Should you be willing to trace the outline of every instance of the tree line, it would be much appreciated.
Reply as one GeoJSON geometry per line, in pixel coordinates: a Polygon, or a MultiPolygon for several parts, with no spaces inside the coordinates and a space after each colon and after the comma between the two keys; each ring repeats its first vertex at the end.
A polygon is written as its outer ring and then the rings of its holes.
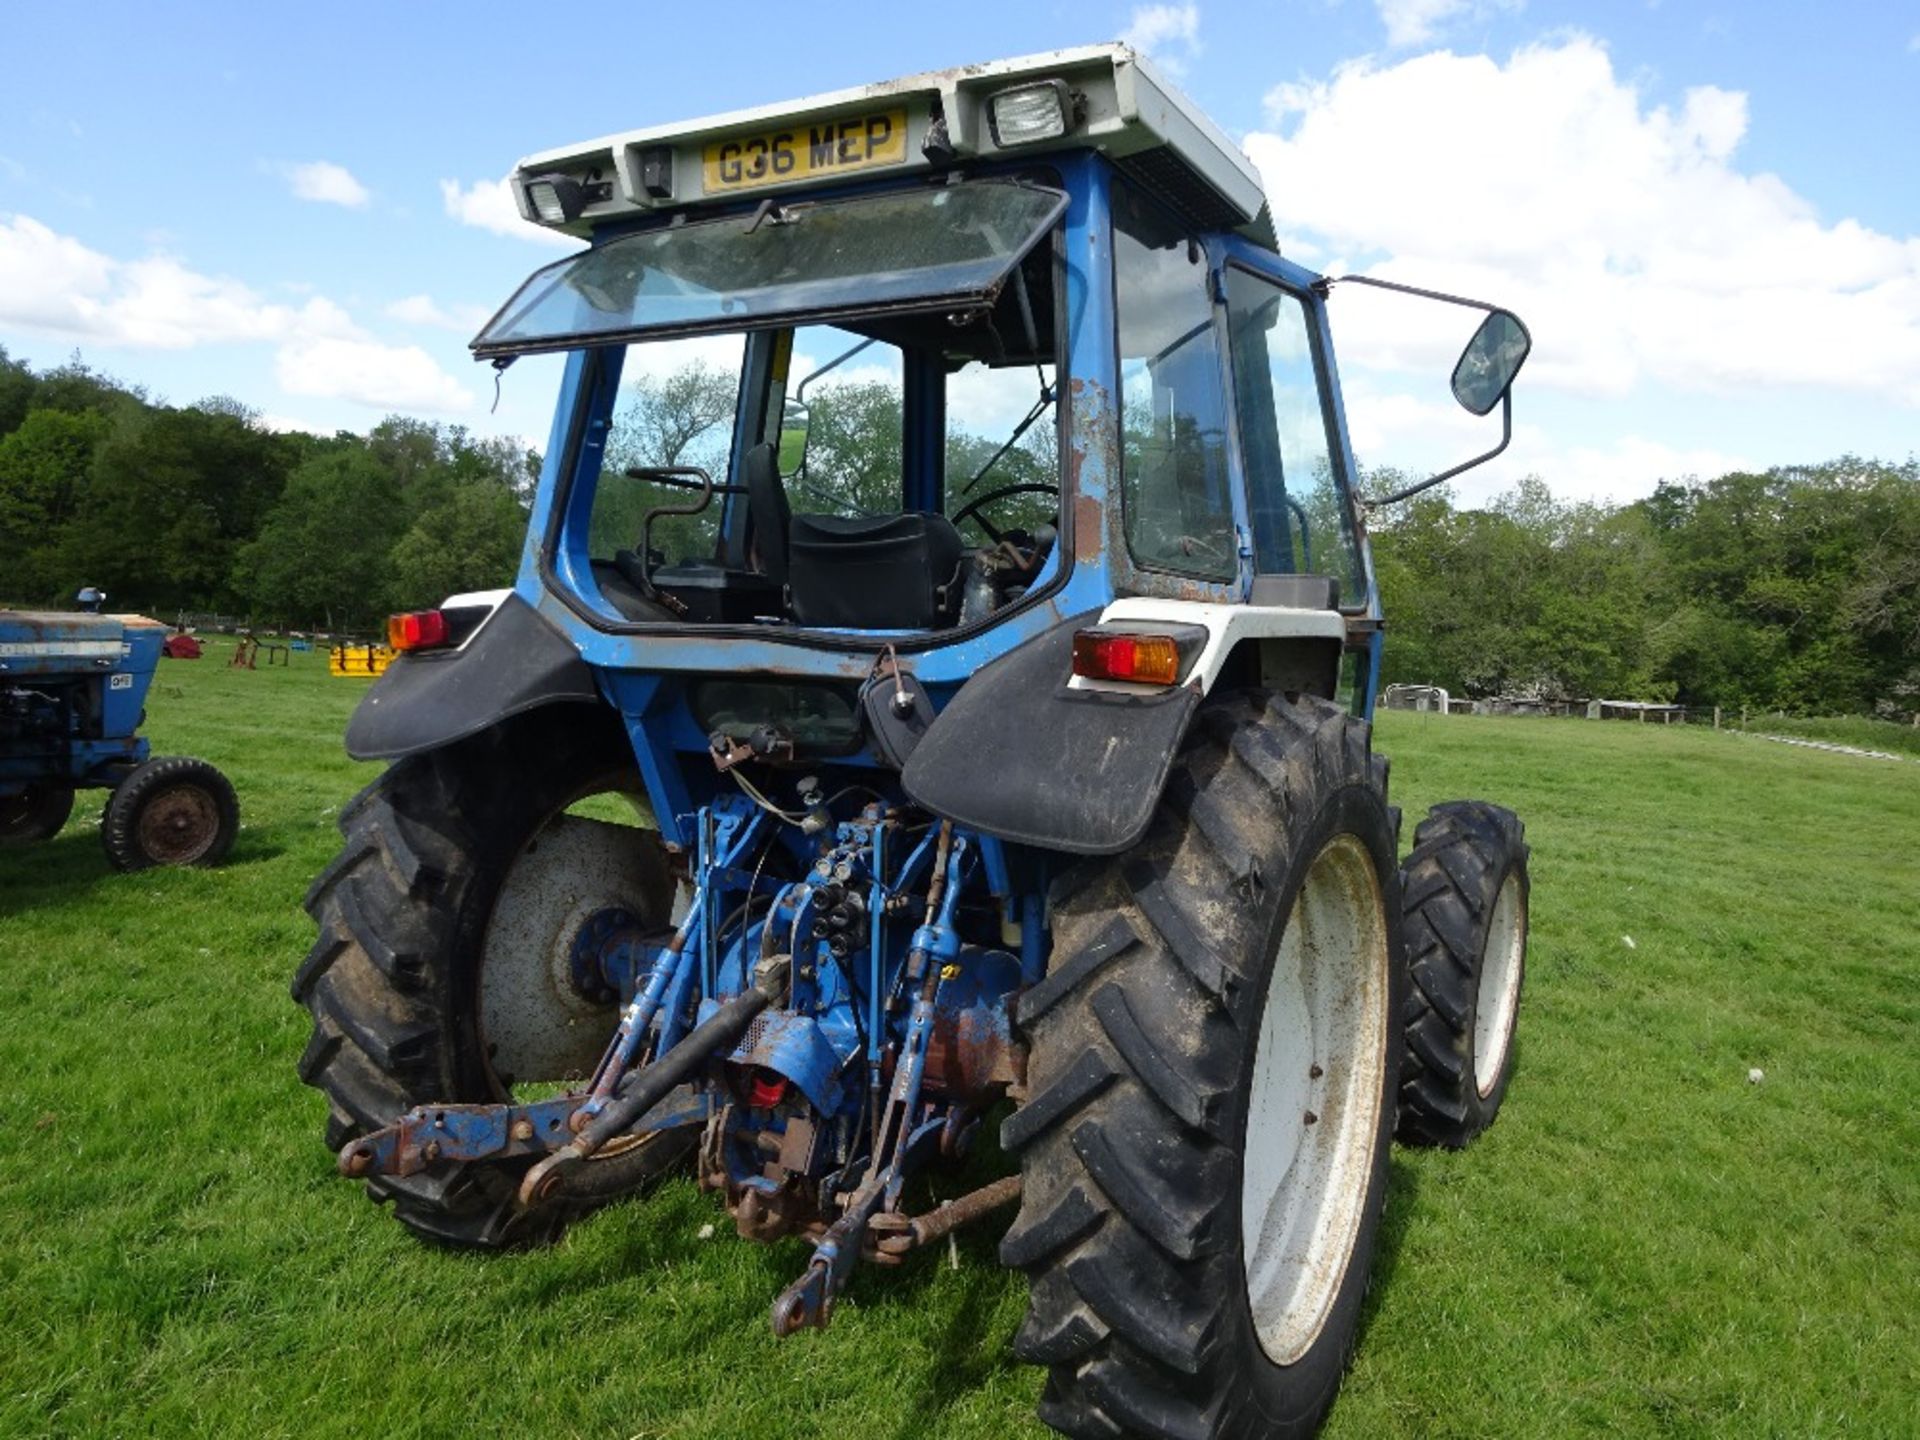
{"type": "MultiPolygon", "coordinates": [[[[1465,509],[1443,490],[1376,512],[1373,551],[1388,622],[1382,674],[1388,679],[1441,685],[1458,694],[1666,700],[1692,706],[1749,706],[1813,714],[1875,714],[1904,720],[1920,707],[1920,463],[1889,464],[1849,457],[1822,464],[1727,474],[1705,482],[1662,483],[1649,498],[1617,506],[1558,502],[1540,480],[1527,480],[1486,507],[1465,509]]],[[[1384,493],[1405,477],[1378,473],[1369,493],[1384,493]]]]}
{"type": "MultiPolygon", "coordinates": [[[[1559,502],[1538,478],[1473,507],[1443,488],[1370,515],[1376,568],[1388,619],[1384,679],[1442,685],[1457,695],[1598,696],[1908,718],[1920,707],[1920,463],[1844,459],[1658,486],[1652,497],[1622,505],[1559,502]]],[[[431,604],[453,592],[509,584],[518,564],[539,456],[508,443],[396,415],[364,435],[275,434],[231,399],[173,408],[90,370],[78,360],[38,373],[0,351],[0,603],[66,605],[82,583],[106,589],[113,604],[169,618],[178,610],[236,612],[264,625],[370,632],[389,610],[431,604]]],[[[797,508],[885,508],[898,476],[898,394],[886,386],[850,385],[817,396],[802,473],[789,480],[797,508]]],[[[609,464],[713,463],[733,407],[733,378],[699,368],[635,385],[617,415],[609,464]]],[[[1040,424],[992,469],[980,489],[1054,474],[1051,424],[1040,424]]],[[[949,440],[949,474],[972,475],[1005,438],[958,435],[949,440]]],[[[1047,503],[1024,496],[995,522],[1036,524],[1047,503]]],[[[1408,478],[1375,470],[1363,489],[1383,494],[1408,478]]],[[[631,502],[644,507],[670,498],[647,485],[631,502]]],[[[689,555],[712,537],[687,534],[689,555]]]]}
{"type": "Polygon", "coordinates": [[[72,360],[42,373],[0,351],[0,604],[68,605],[82,584],[103,589],[114,609],[137,609],[166,620],[183,611],[239,614],[260,625],[375,633],[390,610],[430,604],[450,593],[508,583],[516,569],[539,457],[504,440],[477,438],[461,428],[390,416],[364,436],[272,432],[247,407],[221,396],[181,408],[165,404],[72,360]]]}

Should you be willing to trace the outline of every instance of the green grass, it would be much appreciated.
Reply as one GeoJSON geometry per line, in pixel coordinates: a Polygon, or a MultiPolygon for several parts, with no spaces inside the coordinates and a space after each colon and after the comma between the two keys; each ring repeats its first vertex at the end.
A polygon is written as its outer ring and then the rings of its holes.
{"type": "MultiPolygon", "coordinates": [[[[1023,1285],[994,1265],[995,1225],[896,1273],[861,1273],[829,1333],[774,1342],[766,1307],[807,1251],[737,1241],[718,1205],[684,1180],[594,1218],[546,1253],[475,1259],[423,1249],[335,1173],[320,1140],[322,1101],[293,1075],[307,1029],[285,986],[310,937],[301,893],[334,851],[337,808],[371,772],[341,756],[339,730],[365,682],[329,679],[315,656],[287,670],[230,671],[222,645],[201,662],[165,662],[149,706],[156,750],[200,753],[228,770],[241,794],[246,829],[226,869],[117,876],[103,861],[93,802],[48,846],[0,855],[0,1434],[384,1435],[986,1437],[1041,1436],[1030,1414],[1041,1376],[1008,1358],[1023,1285]]],[[[1913,930],[1920,900],[1920,770],[1689,729],[1394,714],[1380,728],[1410,825],[1427,802],[1477,793],[1520,809],[1535,847],[1533,944],[1517,1076],[1499,1124],[1467,1154],[1398,1153],[1374,1296],[1330,1436],[1897,1435],[1920,1433],[1920,990],[1913,930]]]]}

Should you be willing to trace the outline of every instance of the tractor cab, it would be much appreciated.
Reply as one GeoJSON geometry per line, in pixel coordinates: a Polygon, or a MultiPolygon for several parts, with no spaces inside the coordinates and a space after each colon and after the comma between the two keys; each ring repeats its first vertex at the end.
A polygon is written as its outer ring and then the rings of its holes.
{"type": "MultiPolygon", "coordinates": [[[[542,154],[523,161],[511,183],[524,218],[591,243],[530,277],[474,340],[474,354],[498,365],[543,350],[570,355],[535,523],[542,542],[520,592],[612,660],[642,653],[599,636],[644,636],[648,668],[711,667],[723,637],[775,642],[783,665],[833,670],[833,651],[890,645],[929,652],[923,680],[953,681],[1065,617],[1124,597],[1309,608],[1348,618],[1364,652],[1374,601],[1317,278],[1278,255],[1257,172],[1211,124],[1118,45],[933,73],[790,104],[635,132],[542,154]]],[[[1345,644],[1349,627],[1339,618],[1316,632],[1345,644]]]]}

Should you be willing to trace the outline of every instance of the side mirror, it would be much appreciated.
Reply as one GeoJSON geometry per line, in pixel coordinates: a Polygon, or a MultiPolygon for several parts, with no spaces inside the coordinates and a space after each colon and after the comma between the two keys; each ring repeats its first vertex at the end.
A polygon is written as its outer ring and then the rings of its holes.
{"type": "Polygon", "coordinates": [[[1487,316],[1465,348],[1452,372],[1451,389],[1459,405],[1476,416],[1486,416],[1505,396],[1531,350],[1530,335],[1518,317],[1506,310],[1494,310],[1487,316]]]}
{"type": "Polygon", "coordinates": [[[778,471],[784,478],[798,473],[804,466],[808,438],[809,416],[808,405],[789,397],[784,404],[777,456],[778,471]]]}

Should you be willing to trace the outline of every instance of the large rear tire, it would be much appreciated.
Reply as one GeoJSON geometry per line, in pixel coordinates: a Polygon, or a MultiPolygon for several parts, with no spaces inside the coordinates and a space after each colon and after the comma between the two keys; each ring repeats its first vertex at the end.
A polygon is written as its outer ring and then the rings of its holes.
{"type": "MultiPolygon", "coordinates": [[[[647,930],[667,924],[673,887],[657,832],[564,813],[577,801],[596,794],[639,795],[641,786],[625,736],[610,718],[568,707],[564,717],[526,716],[449,748],[397,761],[349,805],[340,819],[345,849],[311,887],[306,903],[321,932],[291,986],[315,1024],[298,1073],[330,1100],[325,1143],[334,1151],[421,1104],[505,1101],[514,1083],[577,1079],[609,1039],[617,1018],[611,999],[579,992],[566,959],[571,936],[603,916],[647,930]]],[[[529,1161],[439,1166],[406,1178],[375,1176],[367,1186],[410,1229],[437,1242],[488,1248],[550,1240],[588,1205],[575,1200],[520,1212],[512,1199],[529,1161]]],[[[671,1131],[595,1159],[590,1203],[637,1188],[687,1152],[693,1136],[671,1131]]]]}
{"type": "Polygon", "coordinates": [[[1513,812],[1482,801],[1458,801],[1435,806],[1416,831],[1414,847],[1400,871],[1412,986],[1406,1008],[1399,1134],[1408,1143],[1460,1149],[1493,1123],[1511,1081],[1517,1052],[1514,1040],[1525,965],[1530,889],[1523,824],[1513,812]]]}
{"type": "Polygon", "coordinates": [[[1199,714],[1148,835],[1133,852],[1070,873],[1053,895],[1054,958],[1047,977],[1021,998],[1018,1019],[1030,1047],[1026,1103],[1005,1122],[1002,1143],[1022,1160],[1022,1210],[1003,1242],[1002,1259],[1030,1274],[1030,1306],[1015,1351],[1049,1368],[1040,1417],[1068,1435],[1213,1439],[1311,1435],[1331,1406],[1353,1342],[1388,1177],[1405,979],[1392,827],[1364,724],[1323,699],[1264,696],[1211,699],[1199,714]]]}

